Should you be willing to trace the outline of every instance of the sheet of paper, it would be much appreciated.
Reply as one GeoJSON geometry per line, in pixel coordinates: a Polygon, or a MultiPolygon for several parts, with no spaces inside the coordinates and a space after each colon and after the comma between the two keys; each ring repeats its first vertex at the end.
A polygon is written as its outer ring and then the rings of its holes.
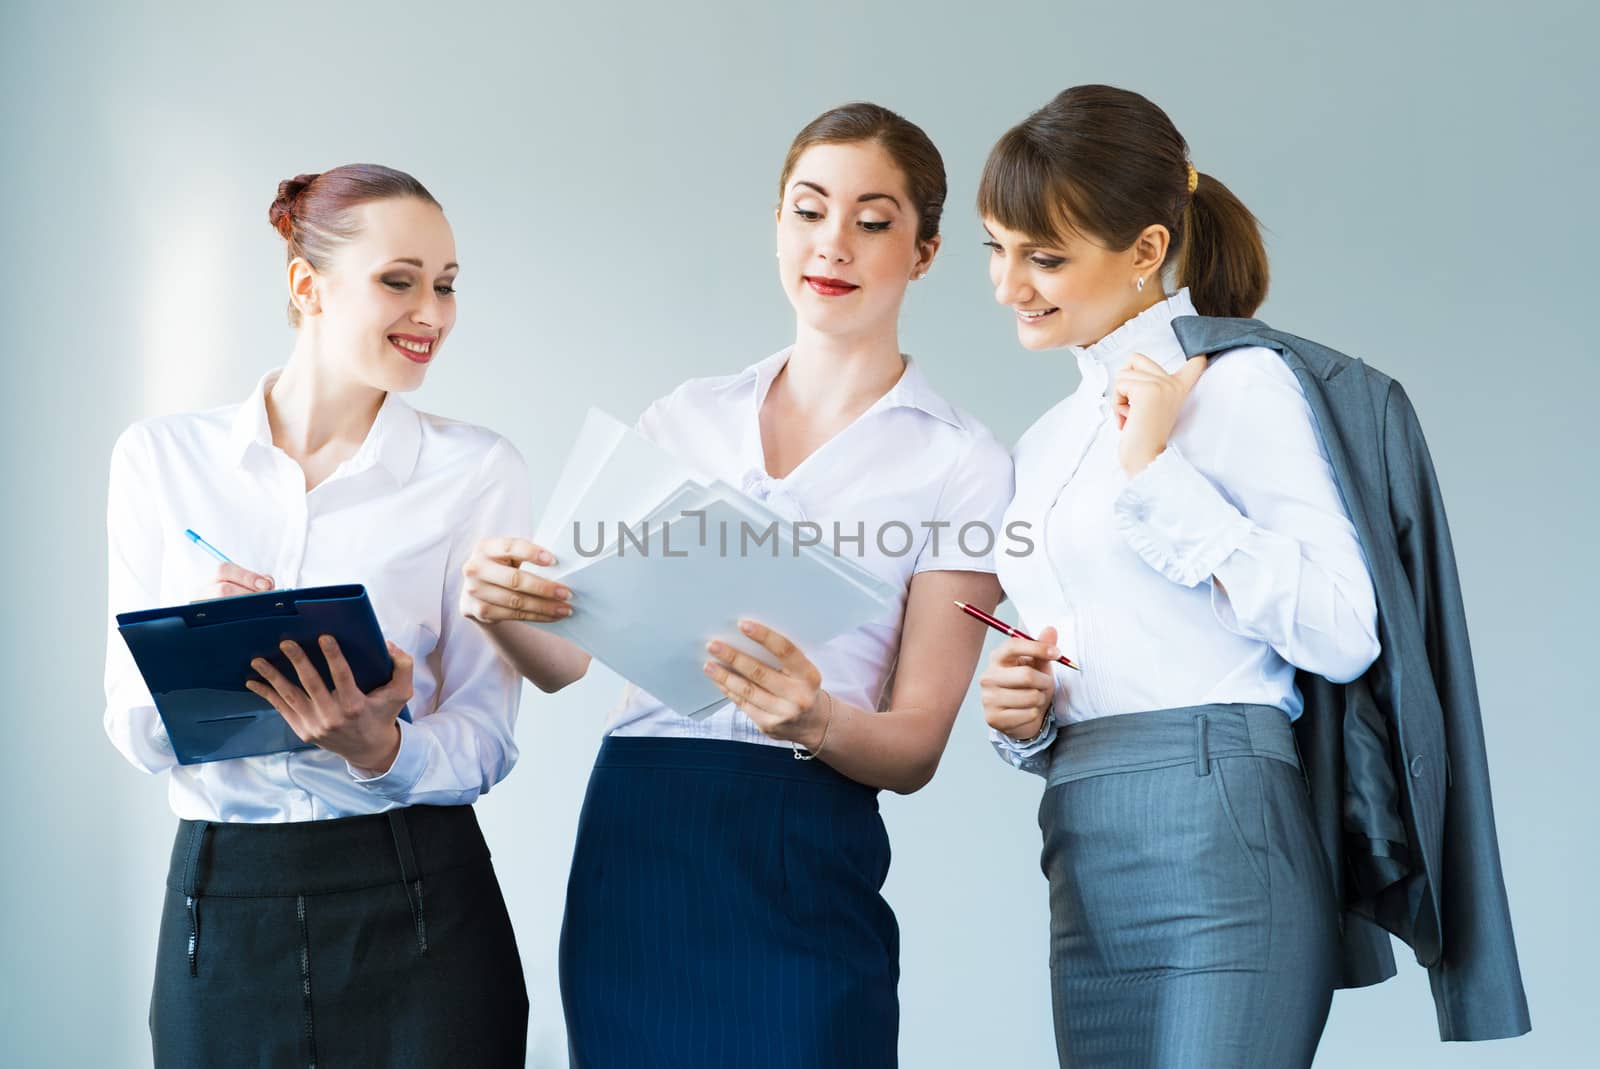
{"type": "Polygon", "coordinates": [[[751,515],[724,498],[706,502],[704,522],[711,531],[726,523],[731,543],[725,555],[716,536],[700,544],[701,517],[682,517],[651,529],[645,553],[626,543],[615,555],[589,561],[563,578],[575,592],[573,617],[539,626],[570,639],[623,676],[684,715],[705,715],[724,702],[720,692],[702,672],[706,643],[716,637],[771,665],[771,655],[737,631],[738,619],[753,618],[786,635],[803,649],[815,650],[830,639],[882,615],[895,601],[862,585],[809,554],[795,555],[789,525],[780,523],[774,540],[739,552],[739,523],[751,515]]]}
{"type": "MultiPolygon", "coordinates": [[[[799,554],[808,556],[867,590],[875,596],[890,602],[897,601],[901,593],[900,588],[872,572],[857,561],[835,554],[826,543],[830,531],[824,526],[823,543],[800,547],[799,554]]],[[[776,521],[792,536],[795,532],[793,524],[726,483],[717,480],[708,487],[708,493],[726,501],[746,516],[754,531],[762,531],[769,522],[776,521]]],[[[787,545],[786,552],[794,553],[792,543],[787,545]]]]}
{"type": "Polygon", "coordinates": [[[691,468],[629,427],[598,409],[590,409],[533,538],[556,556],[557,564],[547,569],[534,569],[539,575],[560,579],[585,563],[586,558],[578,552],[578,538],[593,557],[598,544],[614,544],[619,523],[633,523],[698,475],[691,468]]]}

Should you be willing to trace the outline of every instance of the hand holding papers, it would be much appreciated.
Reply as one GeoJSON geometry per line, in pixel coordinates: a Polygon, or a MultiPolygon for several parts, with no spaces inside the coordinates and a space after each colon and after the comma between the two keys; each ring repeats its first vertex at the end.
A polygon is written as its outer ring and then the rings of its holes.
{"type": "Polygon", "coordinates": [[[728,700],[702,670],[708,641],[717,640],[773,666],[773,654],[739,632],[738,620],[754,619],[783,634],[803,649],[817,646],[883,614],[898,602],[899,589],[801,535],[794,524],[725,483],[705,477],[605,413],[591,409],[555,489],[534,541],[554,552],[558,564],[538,574],[559,579],[574,591],[574,614],[567,619],[535,625],[565,637],[678,712],[700,719],[728,700]]]}

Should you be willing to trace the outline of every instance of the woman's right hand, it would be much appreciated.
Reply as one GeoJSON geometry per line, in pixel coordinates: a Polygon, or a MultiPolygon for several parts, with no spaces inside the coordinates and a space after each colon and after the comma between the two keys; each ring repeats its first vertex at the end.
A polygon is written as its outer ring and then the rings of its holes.
{"type": "Polygon", "coordinates": [[[486,624],[509,620],[551,622],[571,615],[571,590],[562,584],[521,570],[523,562],[547,566],[555,563],[554,554],[526,539],[504,536],[481,540],[462,569],[465,579],[460,600],[460,612],[468,618],[486,624]]]}
{"type": "Polygon", "coordinates": [[[1056,682],[1050,663],[1061,654],[1056,647],[1057,631],[1052,627],[1046,629],[1034,640],[1011,638],[996,647],[989,659],[989,666],[980,678],[981,697],[988,725],[1017,741],[1027,741],[1040,733],[1053,706],[1056,682]]]}
{"type": "Polygon", "coordinates": [[[220,563],[209,583],[194,595],[191,601],[199,601],[238,596],[263,592],[275,589],[272,577],[251,572],[233,563],[220,563]]]}

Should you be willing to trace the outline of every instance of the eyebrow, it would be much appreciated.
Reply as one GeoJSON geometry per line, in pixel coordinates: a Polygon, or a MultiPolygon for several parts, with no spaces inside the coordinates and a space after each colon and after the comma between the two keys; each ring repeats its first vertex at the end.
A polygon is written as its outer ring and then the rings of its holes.
{"type": "MultiPolygon", "coordinates": [[[[420,259],[409,257],[395,258],[390,263],[406,264],[421,269],[425,266],[420,259]]],[[[444,265],[442,270],[446,271],[459,268],[459,264],[455,262],[451,262],[444,265]]]]}
{"type": "MultiPolygon", "coordinates": [[[[857,197],[857,204],[881,199],[888,200],[894,204],[897,209],[903,210],[903,207],[897,198],[887,193],[867,193],[857,197]]],[[[798,179],[793,185],[810,188],[825,198],[829,196],[828,192],[821,186],[811,182],[798,179]]]]}

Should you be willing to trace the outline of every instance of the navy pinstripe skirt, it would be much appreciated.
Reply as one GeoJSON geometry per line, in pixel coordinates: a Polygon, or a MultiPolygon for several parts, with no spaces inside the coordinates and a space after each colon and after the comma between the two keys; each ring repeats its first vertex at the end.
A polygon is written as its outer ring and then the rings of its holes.
{"type": "Polygon", "coordinates": [[[789,749],[721,740],[609,737],[597,757],[580,819],[561,938],[561,985],[573,1069],[735,1069],[746,1066],[768,1069],[879,1069],[895,1065],[898,1024],[898,927],[880,892],[891,856],[875,792],[817,761],[795,761],[789,749]]]}

